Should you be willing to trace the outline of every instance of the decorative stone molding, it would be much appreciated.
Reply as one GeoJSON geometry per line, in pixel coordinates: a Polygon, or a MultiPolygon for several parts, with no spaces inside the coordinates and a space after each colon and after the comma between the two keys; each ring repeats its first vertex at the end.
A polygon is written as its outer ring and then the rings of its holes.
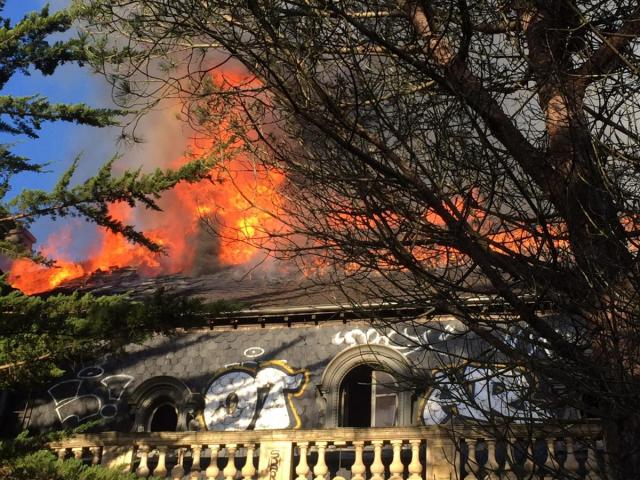
{"type": "Polygon", "coordinates": [[[188,416],[202,409],[202,403],[201,396],[193,393],[184,383],[174,377],[166,376],[157,376],[149,379],[139,385],[129,397],[130,410],[135,413],[134,423],[132,431],[137,432],[144,432],[149,431],[149,424],[152,415],[156,408],[163,404],[171,404],[177,409],[177,431],[188,431],[188,416]]]}
{"type": "MultiPolygon", "coordinates": [[[[411,368],[405,357],[392,348],[382,345],[358,345],[347,349],[335,356],[327,366],[322,376],[321,383],[318,387],[326,401],[325,424],[326,429],[339,426],[340,406],[340,387],[347,374],[356,367],[362,365],[368,365],[374,368],[390,373],[402,386],[402,380],[411,377],[411,368]]],[[[412,390],[408,387],[398,392],[398,426],[411,426],[412,390]]]]}

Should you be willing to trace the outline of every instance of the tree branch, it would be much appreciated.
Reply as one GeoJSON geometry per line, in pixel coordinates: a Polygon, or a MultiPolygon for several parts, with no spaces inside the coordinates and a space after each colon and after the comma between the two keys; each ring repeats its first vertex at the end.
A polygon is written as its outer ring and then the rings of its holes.
{"type": "Polygon", "coordinates": [[[572,75],[583,78],[586,84],[593,82],[600,76],[608,74],[615,70],[620,64],[624,64],[637,73],[637,68],[628,61],[621,51],[640,35],[640,7],[637,7],[630,17],[625,20],[623,24],[617,32],[609,34],[602,34],[594,27],[593,32],[601,39],[603,43],[599,49],[579,67],[572,72],[572,75]]]}

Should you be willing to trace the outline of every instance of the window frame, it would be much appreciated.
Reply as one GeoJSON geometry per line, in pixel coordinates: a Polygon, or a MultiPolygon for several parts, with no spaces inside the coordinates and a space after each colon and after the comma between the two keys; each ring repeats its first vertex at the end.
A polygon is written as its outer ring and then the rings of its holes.
{"type": "MultiPolygon", "coordinates": [[[[373,369],[389,373],[397,379],[399,383],[405,378],[411,378],[411,368],[405,357],[395,350],[387,346],[381,345],[367,345],[355,345],[342,351],[331,360],[323,373],[321,383],[318,387],[326,402],[324,421],[324,428],[335,428],[341,424],[341,402],[340,387],[347,374],[356,367],[362,365],[368,365],[373,369]]],[[[397,418],[397,426],[412,426],[412,399],[413,391],[408,387],[398,391],[397,418]]]]}
{"type": "Polygon", "coordinates": [[[154,413],[161,405],[169,404],[175,407],[178,419],[175,431],[187,431],[189,427],[187,423],[187,417],[190,411],[200,411],[202,402],[201,396],[195,394],[181,381],[174,377],[168,376],[157,376],[146,380],[135,389],[128,399],[130,411],[134,413],[133,432],[150,432],[151,421],[154,413]]]}

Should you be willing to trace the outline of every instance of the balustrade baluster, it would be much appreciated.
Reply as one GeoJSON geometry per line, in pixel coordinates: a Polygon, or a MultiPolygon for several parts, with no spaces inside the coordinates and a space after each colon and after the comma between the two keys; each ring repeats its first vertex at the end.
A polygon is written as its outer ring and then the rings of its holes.
{"type": "Polygon", "coordinates": [[[298,442],[299,456],[299,462],[295,469],[296,476],[296,480],[307,480],[310,469],[308,463],[307,455],[308,451],[308,442],[298,442]]]}
{"type": "Polygon", "coordinates": [[[588,446],[587,460],[585,465],[586,473],[585,480],[598,480],[601,478],[599,468],[597,457],[596,445],[595,441],[588,446]]]}
{"type": "Polygon", "coordinates": [[[237,473],[237,469],[235,465],[235,455],[237,447],[235,443],[226,445],[227,458],[227,462],[225,467],[223,470],[223,476],[225,480],[234,480],[237,473]]]}
{"type": "Polygon", "coordinates": [[[178,448],[177,453],[177,461],[176,465],[172,468],[171,473],[171,478],[174,480],[181,480],[184,476],[185,473],[183,464],[186,448],[178,448]]]}
{"type": "Polygon", "coordinates": [[[355,450],[355,459],[351,471],[352,475],[351,480],[365,480],[366,467],[363,460],[364,441],[354,441],[353,443],[355,450]]]}
{"type": "Polygon", "coordinates": [[[518,480],[518,471],[520,467],[516,462],[514,451],[515,442],[514,439],[508,439],[505,448],[505,459],[503,468],[502,475],[503,480],[518,480]]]}
{"type": "Polygon", "coordinates": [[[256,473],[256,468],[254,462],[254,456],[255,446],[256,445],[252,444],[245,445],[246,450],[246,460],[241,472],[244,480],[252,480],[256,473]]]}
{"type": "Polygon", "coordinates": [[[566,454],[566,458],[564,464],[564,469],[571,473],[577,472],[579,468],[579,464],[575,454],[575,443],[573,438],[567,437],[565,440],[566,454]]]}
{"type": "Polygon", "coordinates": [[[167,446],[159,446],[158,449],[159,455],[158,459],[158,463],[156,467],[153,472],[153,476],[158,477],[164,478],[167,474],[166,461],[167,450],[167,446]]]}
{"type": "Polygon", "coordinates": [[[75,447],[71,449],[74,457],[77,460],[81,460],[82,458],[83,452],[83,448],[81,447],[75,447]]]}
{"type": "Polygon", "coordinates": [[[220,449],[220,445],[214,444],[216,445],[208,445],[211,452],[210,457],[210,463],[205,473],[207,480],[216,480],[219,473],[219,469],[217,465],[218,454],[220,449]]]}
{"type": "Polygon", "coordinates": [[[401,460],[401,451],[403,440],[393,440],[391,441],[393,456],[392,461],[389,466],[389,471],[390,473],[389,480],[403,480],[404,466],[401,460]]]}
{"type": "Polygon", "coordinates": [[[67,449],[65,448],[60,448],[58,449],[57,450],[57,455],[58,459],[62,461],[65,460],[67,453],[67,449]]]}
{"type": "Polygon", "coordinates": [[[487,451],[487,461],[485,465],[485,469],[487,473],[486,479],[491,480],[500,480],[500,475],[498,471],[500,466],[498,461],[496,457],[496,439],[486,439],[487,451]]]}
{"type": "Polygon", "coordinates": [[[101,447],[90,447],[89,450],[92,456],[91,460],[91,464],[94,465],[98,465],[100,462],[101,447]]]}
{"type": "Polygon", "coordinates": [[[327,442],[316,442],[318,457],[316,465],[314,467],[313,472],[315,476],[315,480],[327,480],[327,475],[329,470],[325,460],[325,455],[327,444],[327,442]]]}
{"type": "Polygon", "coordinates": [[[143,445],[139,447],[140,458],[140,462],[138,467],[135,472],[137,476],[142,477],[148,477],[150,474],[150,470],[148,466],[148,458],[150,449],[148,445],[143,445]]]}
{"type": "Polygon", "coordinates": [[[533,443],[528,440],[524,447],[524,451],[522,452],[524,455],[523,471],[525,472],[525,477],[529,476],[533,473],[535,466],[534,462],[533,449],[533,443]]]}
{"type": "Polygon", "coordinates": [[[382,449],[383,441],[376,440],[371,442],[374,448],[374,459],[370,467],[371,475],[371,480],[384,480],[384,465],[382,461],[382,449]]]}
{"type": "Polygon", "coordinates": [[[421,440],[410,440],[409,442],[411,446],[411,460],[408,466],[409,476],[408,480],[422,480],[422,475],[423,467],[420,461],[419,454],[421,440]]]}
{"type": "Polygon", "coordinates": [[[201,475],[200,476],[201,470],[201,461],[202,445],[191,445],[192,464],[189,477],[190,480],[199,480],[201,475]]]}
{"type": "Polygon", "coordinates": [[[472,440],[464,442],[467,444],[467,462],[464,469],[469,474],[473,475],[473,478],[477,478],[480,470],[480,466],[478,463],[478,457],[477,450],[478,442],[472,439],[472,440]]]}
{"type": "Polygon", "coordinates": [[[557,472],[559,468],[559,464],[556,456],[555,445],[556,441],[554,437],[546,440],[547,452],[547,456],[544,465],[544,470],[546,471],[545,475],[554,475],[554,472],[557,472]]]}
{"type": "Polygon", "coordinates": [[[465,467],[466,473],[473,474],[474,478],[478,478],[478,474],[480,469],[480,466],[477,459],[477,441],[473,439],[466,443],[468,447],[467,461],[465,467]]]}

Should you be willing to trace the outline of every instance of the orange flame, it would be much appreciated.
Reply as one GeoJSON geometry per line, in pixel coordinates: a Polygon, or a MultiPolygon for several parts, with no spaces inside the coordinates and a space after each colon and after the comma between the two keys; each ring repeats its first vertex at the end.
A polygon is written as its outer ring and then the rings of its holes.
{"type": "MultiPolygon", "coordinates": [[[[154,253],[142,246],[132,244],[120,235],[100,229],[100,237],[87,260],[80,262],[72,262],[61,256],[58,239],[60,234],[53,234],[42,249],[44,253],[57,259],[55,267],[49,268],[26,259],[21,259],[13,263],[8,279],[11,285],[28,294],[38,293],[50,290],[65,282],[83,277],[95,272],[130,266],[135,268],[139,273],[150,276],[188,271],[194,263],[196,252],[194,246],[204,216],[212,218],[219,236],[217,256],[221,265],[235,265],[250,261],[260,251],[257,244],[269,225],[276,222],[271,212],[277,199],[277,189],[284,179],[281,173],[264,169],[249,171],[246,167],[247,159],[237,158],[225,167],[217,167],[211,173],[220,180],[215,184],[205,180],[195,184],[181,184],[162,198],[163,213],[149,215],[144,221],[153,227],[144,230],[145,234],[165,249],[166,255],[154,253]]],[[[136,216],[140,217],[144,213],[125,204],[112,204],[109,210],[110,215],[123,222],[135,223],[136,216]]],[[[212,236],[209,240],[213,245],[216,241],[212,236]]]]}
{"type": "MultiPolygon", "coordinates": [[[[53,269],[23,259],[14,262],[8,278],[10,284],[28,294],[48,291],[66,282],[88,276],[97,271],[108,271],[114,268],[133,267],[142,274],[149,276],[190,271],[198,261],[196,243],[200,241],[204,217],[209,219],[208,226],[217,232],[217,239],[210,237],[211,248],[221,265],[237,265],[250,261],[259,251],[258,245],[267,239],[266,233],[279,227],[278,217],[279,191],[285,180],[282,172],[255,165],[242,151],[242,145],[231,137],[230,120],[222,115],[214,140],[192,142],[189,150],[200,155],[221,147],[231,151],[224,162],[210,171],[210,179],[194,184],[180,184],[164,195],[160,202],[164,212],[159,213],[133,209],[125,204],[112,204],[108,212],[115,218],[127,224],[139,225],[146,235],[164,248],[167,255],[161,255],[129,242],[124,237],[101,229],[98,241],[85,261],[75,263],[61,254],[64,244],[70,244],[70,232],[63,230],[51,236],[43,248],[43,253],[58,260],[53,269]]],[[[541,237],[536,230],[510,229],[487,220],[485,213],[466,204],[463,198],[454,196],[446,210],[461,216],[464,211],[471,220],[468,224],[486,239],[491,250],[501,249],[525,254],[541,250],[541,237]]],[[[435,267],[440,267],[466,261],[466,257],[453,247],[434,245],[416,246],[410,250],[416,260],[435,267]]],[[[356,228],[364,231],[375,227],[374,218],[337,213],[327,223],[335,228],[356,228]]],[[[225,72],[224,76],[214,74],[213,79],[222,88],[237,85],[251,86],[256,81],[236,72],[225,72]]],[[[435,229],[445,228],[445,220],[433,211],[426,211],[423,219],[435,229]]],[[[309,266],[309,272],[325,269],[325,262],[315,258],[309,266]]],[[[390,213],[384,222],[401,230],[400,220],[390,213]]],[[[555,230],[552,242],[557,247],[562,247],[560,227],[555,230]]],[[[379,264],[382,268],[393,265],[393,258],[388,265],[385,254],[381,252],[379,264]]],[[[184,156],[175,160],[171,166],[177,167],[188,161],[184,156]]],[[[355,271],[358,265],[349,263],[344,268],[355,271]]],[[[475,205],[483,201],[472,191],[475,205]]]]}
{"type": "MultiPolygon", "coordinates": [[[[210,219],[208,223],[216,232],[219,238],[208,237],[212,251],[217,252],[217,261],[222,265],[235,265],[250,261],[259,251],[258,244],[268,227],[277,223],[271,213],[278,201],[278,189],[285,179],[280,172],[256,165],[242,151],[242,142],[232,139],[227,118],[223,114],[213,139],[192,141],[188,149],[195,155],[202,155],[214,149],[225,149],[225,161],[210,171],[210,179],[193,184],[179,184],[171,191],[166,192],[159,202],[164,211],[158,212],[132,208],[126,204],[111,204],[108,214],[124,223],[136,225],[151,239],[164,248],[166,255],[154,253],[139,245],[132,244],[122,236],[103,229],[99,229],[99,239],[86,260],[79,262],[70,261],[63,253],[62,245],[71,243],[71,232],[65,229],[51,235],[41,250],[46,255],[57,260],[52,269],[26,259],[21,259],[13,263],[8,279],[10,284],[28,294],[38,293],[50,290],[65,282],[87,276],[96,271],[108,271],[115,268],[134,267],[139,273],[149,276],[189,271],[196,261],[196,243],[200,241],[204,217],[210,219]]],[[[240,72],[229,71],[221,75],[214,75],[213,80],[222,88],[230,88],[234,85],[255,86],[255,80],[240,72]]],[[[188,157],[182,156],[171,163],[173,167],[179,167],[188,161],[188,157]]]]}

